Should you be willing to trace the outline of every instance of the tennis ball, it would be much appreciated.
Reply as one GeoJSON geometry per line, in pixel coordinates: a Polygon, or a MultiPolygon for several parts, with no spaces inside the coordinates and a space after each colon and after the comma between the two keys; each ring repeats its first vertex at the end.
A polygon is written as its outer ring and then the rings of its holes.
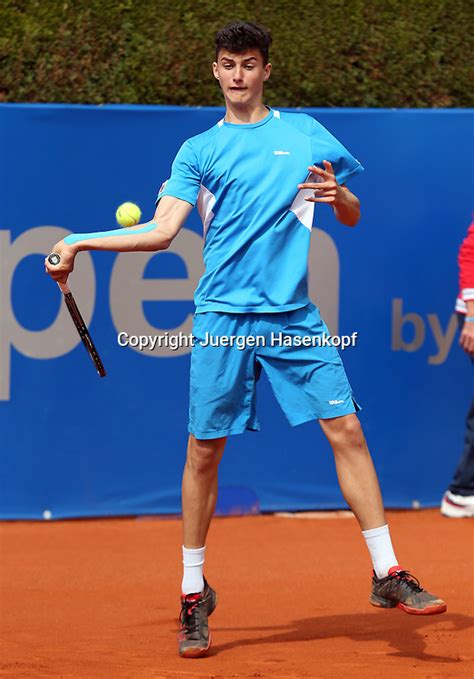
{"type": "Polygon", "coordinates": [[[141,211],[139,207],[135,204],[131,202],[125,202],[118,207],[116,213],[116,219],[119,225],[123,227],[128,227],[132,226],[136,224],[140,221],[141,215],[141,211]]]}

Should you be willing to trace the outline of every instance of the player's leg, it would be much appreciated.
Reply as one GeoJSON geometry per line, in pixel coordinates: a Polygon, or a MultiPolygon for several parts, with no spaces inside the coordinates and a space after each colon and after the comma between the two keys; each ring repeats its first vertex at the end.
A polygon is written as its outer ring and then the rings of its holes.
{"type": "Polygon", "coordinates": [[[356,415],[347,415],[339,418],[320,420],[320,424],[333,449],[338,477],[341,489],[345,498],[355,515],[362,529],[373,562],[374,572],[370,601],[374,606],[386,608],[398,607],[408,613],[422,615],[441,613],[446,610],[446,604],[442,600],[423,589],[418,580],[398,565],[393,549],[388,528],[385,519],[381,495],[376,474],[361,427],[356,415]]]}
{"type": "Polygon", "coordinates": [[[206,654],[211,642],[207,618],[214,610],[217,600],[216,594],[203,577],[207,534],[217,501],[218,466],[223,454],[228,435],[259,428],[255,410],[255,369],[253,352],[231,345],[216,345],[209,342],[209,337],[228,337],[249,334],[244,314],[208,313],[196,315],[193,330],[195,339],[191,359],[190,383],[189,440],[182,484],[183,532],[183,559],[184,573],[182,582],[181,613],[181,629],[179,637],[179,652],[182,657],[198,657],[206,654]]]}
{"type": "Polygon", "coordinates": [[[386,524],[382,499],[376,472],[358,418],[354,413],[337,418],[320,419],[320,424],[333,450],[338,478],[343,495],[359,522],[371,557],[374,570],[370,603],[378,607],[389,608],[398,607],[408,613],[425,615],[445,612],[446,606],[442,600],[423,589],[418,580],[399,566],[392,545],[388,525],[386,524]]]}
{"type": "MultiPolygon", "coordinates": [[[[353,396],[340,356],[334,347],[319,340],[307,346],[293,343],[288,348],[279,346],[266,348],[257,356],[269,378],[273,391],[290,423],[294,425],[314,419],[318,419],[333,448],[341,490],[360,523],[373,563],[374,573],[371,603],[378,606],[391,607],[398,606],[409,613],[426,614],[446,611],[445,603],[423,590],[412,576],[398,566],[385,517],[377,476],[355,411],[360,409],[353,396]]],[[[270,325],[277,323],[284,334],[294,338],[305,336],[321,338],[330,334],[317,308],[310,304],[305,307],[282,315],[278,318],[266,321],[270,325]]]]}
{"type": "MultiPolygon", "coordinates": [[[[223,437],[205,440],[196,439],[194,435],[190,433],[188,443],[187,454],[182,483],[183,540],[183,545],[189,549],[196,549],[202,547],[205,543],[208,530],[214,511],[217,498],[218,466],[223,454],[227,438],[223,437]]],[[[182,592],[187,593],[186,582],[182,592]]],[[[202,591],[199,589],[192,589],[188,592],[202,591]]]]}
{"type": "MultiPolygon", "coordinates": [[[[354,513],[360,525],[362,530],[369,530],[385,524],[385,519],[383,503],[376,472],[365,439],[359,420],[355,414],[349,414],[341,417],[319,420],[320,425],[332,448],[334,455],[339,484],[344,498],[354,513]]],[[[396,565],[395,561],[387,566],[396,565]]]]}
{"type": "Polygon", "coordinates": [[[180,657],[198,657],[204,655],[210,647],[211,639],[207,620],[214,610],[217,602],[216,592],[208,585],[203,573],[204,566],[206,538],[217,500],[218,466],[225,448],[226,437],[206,440],[198,440],[190,433],[182,484],[183,544],[183,570],[181,608],[181,629],[178,641],[180,657]]]}
{"type": "Polygon", "coordinates": [[[335,418],[319,419],[319,423],[333,450],[337,475],[342,494],[358,521],[368,546],[375,572],[378,577],[386,577],[390,569],[398,563],[394,552],[384,511],[382,497],[375,468],[359,421],[355,413],[335,418]]]}

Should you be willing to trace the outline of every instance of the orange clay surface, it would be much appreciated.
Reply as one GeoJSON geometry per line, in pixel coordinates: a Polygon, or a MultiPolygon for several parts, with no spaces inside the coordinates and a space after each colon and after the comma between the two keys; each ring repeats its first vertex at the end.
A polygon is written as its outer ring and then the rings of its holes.
{"type": "Polygon", "coordinates": [[[354,518],[290,518],[271,516],[215,519],[208,540],[206,575],[220,597],[218,606],[210,621],[214,644],[207,658],[182,660],[177,655],[177,618],[181,575],[180,520],[154,518],[48,522],[6,522],[1,524],[0,676],[14,679],[69,678],[94,679],[147,679],[205,677],[360,679],[447,678],[473,677],[473,520],[444,519],[436,510],[388,513],[398,559],[418,576],[426,588],[447,600],[448,612],[438,616],[410,616],[397,609],[381,610],[369,606],[370,572],[368,553],[354,518]]]}

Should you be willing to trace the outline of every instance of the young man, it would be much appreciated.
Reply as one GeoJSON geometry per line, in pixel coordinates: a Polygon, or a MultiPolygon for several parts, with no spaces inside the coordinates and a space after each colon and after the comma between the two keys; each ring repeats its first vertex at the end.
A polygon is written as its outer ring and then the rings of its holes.
{"type": "Polygon", "coordinates": [[[53,247],[61,256],[61,265],[46,268],[55,280],[65,279],[72,270],[75,255],[81,250],[100,249],[121,251],[166,249],[196,203],[203,222],[205,270],[195,294],[196,311],[193,332],[196,340],[191,359],[189,441],[182,488],[184,568],[179,652],[184,658],[204,655],[211,645],[207,619],[216,606],[216,595],[203,576],[206,537],[216,503],[218,467],[228,435],[259,428],[255,407],[255,386],[262,367],[269,377],[276,396],[292,426],[317,418],[333,449],[340,486],[363,531],[373,563],[371,604],[388,608],[397,606],[409,613],[428,614],[445,612],[446,603],[422,589],[419,582],[397,564],[386,522],[376,473],[357,416],[358,408],[339,356],[334,347],[272,347],[270,336],[275,330],[291,336],[320,335],[328,330],[307,295],[307,257],[315,203],[328,203],[341,223],[355,227],[360,215],[359,200],[345,186],[346,181],[362,171],[362,166],[328,131],[308,115],[275,111],[263,105],[263,88],[271,73],[268,54],[271,38],[266,28],[250,23],[235,22],[218,33],[213,73],[223,92],[227,113],[213,128],[184,142],[175,159],[170,179],[161,187],[154,219],[146,225],[104,233],[71,235],[53,247]],[[265,336],[266,346],[206,346],[206,336],[265,336]]]}

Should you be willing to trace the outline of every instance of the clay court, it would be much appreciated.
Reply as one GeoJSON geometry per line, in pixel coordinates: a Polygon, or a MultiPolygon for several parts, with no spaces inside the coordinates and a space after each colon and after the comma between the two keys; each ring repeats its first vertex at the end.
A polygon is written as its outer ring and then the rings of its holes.
{"type": "Polygon", "coordinates": [[[388,517],[399,560],[419,577],[426,588],[447,600],[448,613],[438,616],[409,616],[398,610],[377,610],[367,603],[370,585],[369,557],[354,518],[343,514],[302,515],[298,518],[264,516],[221,518],[212,523],[205,571],[220,599],[210,623],[214,643],[209,657],[196,660],[179,659],[176,640],[180,577],[180,519],[152,518],[46,522],[2,522],[2,639],[0,676],[13,679],[67,678],[96,679],[148,679],[200,677],[219,679],[238,677],[343,679],[364,677],[444,679],[474,676],[473,653],[473,522],[445,519],[435,509],[415,512],[388,512],[388,517]]]}

